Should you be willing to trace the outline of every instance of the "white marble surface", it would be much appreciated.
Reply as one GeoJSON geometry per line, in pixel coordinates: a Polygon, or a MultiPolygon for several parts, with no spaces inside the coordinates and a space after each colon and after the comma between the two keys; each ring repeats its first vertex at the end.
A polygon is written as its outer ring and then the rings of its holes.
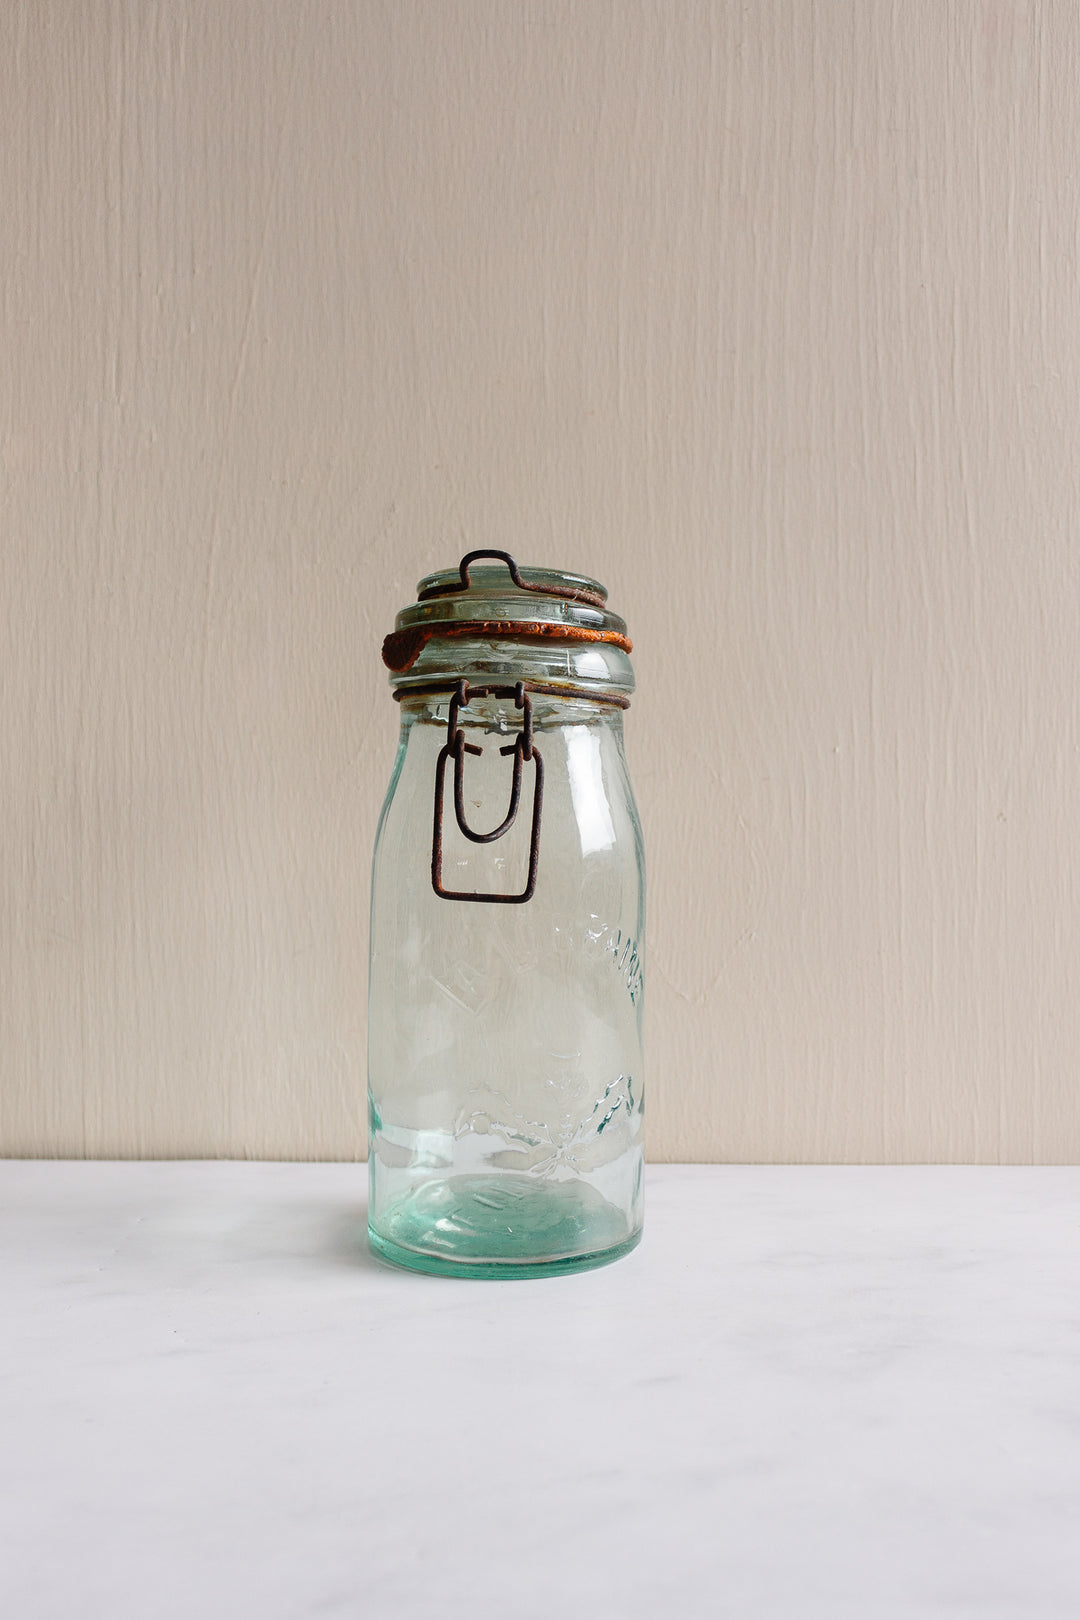
{"type": "Polygon", "coordinates": [[[0,1613],[12,1620],[300,1620],[303,1616],[529,1620],[538,1616],[847,1619],[1075,1620],[1080,1611],[1080,1169],[653,1168],[644,1245],[619,1265],[577,1277],[505,1284],[425,1279],[376,1265],[362,1244],[362,1166],[0,1163],[0,1613]]]}

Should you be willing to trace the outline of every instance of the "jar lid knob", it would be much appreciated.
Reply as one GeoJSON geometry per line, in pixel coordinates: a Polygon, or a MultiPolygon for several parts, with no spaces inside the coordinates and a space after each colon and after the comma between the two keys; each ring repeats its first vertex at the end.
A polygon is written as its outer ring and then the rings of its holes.
{"type": "Polygon", "coordinates": [[[507,567],[514,585],[519,589],[576,601],[582,601],[601,608],[605,607],[605,596],[586,589],[528,582],[523,578],[514,558],[506,551],[478,549],[467,553],[461,560],[459,567],[459,581],[432,584],[418,593],[418,601],[424,601],[469,589],[471,584],[469,571],[472,564],[481,558],[502,561],[507,567]]]}

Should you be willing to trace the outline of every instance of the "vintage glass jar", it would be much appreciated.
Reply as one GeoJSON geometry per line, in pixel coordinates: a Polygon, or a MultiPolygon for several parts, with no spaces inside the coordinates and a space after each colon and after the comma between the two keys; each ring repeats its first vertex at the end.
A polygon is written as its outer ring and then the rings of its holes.
{"type": "Polygon", "coordinates": [[[642,1018],[645,891],[641,833],[623,750],[623,715],[634,687],[625,622],[607,609],[605,588],[577,574],[517,566],[506,552],[473,552],[456,569],[429,575],[383,645],[401,721],[397,756],[378,831],[373,869],[369,1012],[370,1238],[378,1255],[417,1270],[466,1276],[526,1276],[588,1268],[618,1257],[637,1245],[642,1225],[642,1018]]]}

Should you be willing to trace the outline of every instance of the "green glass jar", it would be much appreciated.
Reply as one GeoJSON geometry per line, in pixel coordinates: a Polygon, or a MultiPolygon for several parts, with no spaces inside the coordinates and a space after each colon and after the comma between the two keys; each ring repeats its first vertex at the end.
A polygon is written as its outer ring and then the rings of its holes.
{"type": "Polygon", "coordinates": [[[378,1255],[416,1270],[474,1277],[532,1276],[592,1267],[629,1252],[640,1239],[642,1216],[642,1034],[645,896],[642,839],[623,748],[623,716],[634,686],[625,623],[607,608],[604,587],[579,575],[517,566],[506,553],[485,551],[423,581],[383,647],[400,713],[400,743],[377,835],[373,869],[369,1010],[370,1238],[378,1255]]]}

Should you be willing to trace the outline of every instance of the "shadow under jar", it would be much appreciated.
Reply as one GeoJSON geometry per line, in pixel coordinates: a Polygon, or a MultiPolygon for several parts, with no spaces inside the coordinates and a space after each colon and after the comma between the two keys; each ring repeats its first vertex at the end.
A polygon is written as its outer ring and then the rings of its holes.
{"type": "Polygon", "coordinates": [[[402,612],[383,648],[402,719],[397,757],[379,825],[373,867],[369,1004],[370,1240],[377,1254],[411,1269],[469,1277],[533,1276],[589,1268],[626,1254],[640,1239],[642,1216],[643,1131],[642,1016],[645,888],[642,839],[623,749],[623,715],[634,687],[625,623],[607,609],[604,587],[577,574],[517,566],[505,552],[482,552],[420,582],[417,602],[402,612]]]}

